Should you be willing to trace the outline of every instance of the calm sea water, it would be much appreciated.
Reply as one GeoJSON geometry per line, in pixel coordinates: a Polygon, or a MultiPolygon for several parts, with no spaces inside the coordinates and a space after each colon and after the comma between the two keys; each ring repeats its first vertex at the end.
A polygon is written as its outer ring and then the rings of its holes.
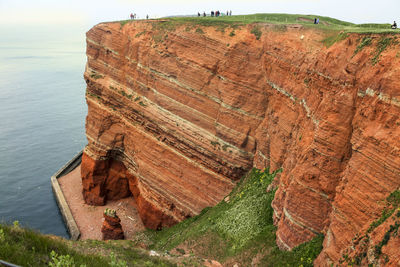
{"type": "Polygon", "coordinates": [[[67,233],[51,189],[50,178],[57,170],[83,148],[86,143],[84,124],[87,111],[84,97],[85,87],[83,73],[86,60],[85,51],[85,27],[44,28],[40,27],[22,27],[18,30],[0,27],[0,221],[9,223],[17,220],[24,226],[36,229],[44,233],[49,233],[67,237],[67,233]]]}

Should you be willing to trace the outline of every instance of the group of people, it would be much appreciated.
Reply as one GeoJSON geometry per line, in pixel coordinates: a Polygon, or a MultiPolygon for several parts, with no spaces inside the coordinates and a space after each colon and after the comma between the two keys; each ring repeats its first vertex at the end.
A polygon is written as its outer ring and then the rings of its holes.
{"type": "MultiPolygon", "coordinates": [[[[217,17],[221,16],[221,12],[218,10],[216,11],[211,11],[210,16],[213,17],[217,17]]],[[[232,11],[230,10],[231,11],[226,11],[225,15],[228,16],[232,16],[232,11]]],[[[206,17],[207,15],[204,11],[203,13],[203,17],[206,17]]],[[[199,11],[198,13],[198,17],[202,16],[201,15],[199,11]]]]}
{"type": "MultiPolygon", "coordinates": [[[[211,11],[210,16],[213,17],[218,17],[222,15],[220,11],[218,10],[216,11],[211,11]]],[[[136,13],[131,13],[130,15],[130,19],[132,20],[137,19],[137,17],[136,13]]],[[[228,9],[225,14],[225,16],[232,16],[232,10],[228,11],[228,9]]],[[[203,17],[205,17],[207,16],[206,12],[203,12],[203,17]]],[[[199,11],[198,13],[198,17],[202,16],[201,15],[199,11]]],[[[149,19],[149,15],[146,15],[146,19],[149,19]]]]}
{"type": "MultiPolygon", "coordinates": [[[[132,12],[130,15],[130,19],[132,19],[132,20],[137,18],[137,17],[136,13],[133,14],[132,12]]],[[[147,19],[149,19],[149,15],[147,13],[146,18],[147,19]]]]}

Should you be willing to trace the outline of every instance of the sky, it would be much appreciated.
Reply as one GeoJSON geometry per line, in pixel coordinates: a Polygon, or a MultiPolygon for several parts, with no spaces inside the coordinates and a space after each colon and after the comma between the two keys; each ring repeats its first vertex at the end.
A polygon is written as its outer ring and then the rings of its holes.
{"type": "Polygon", "coordinates": [[[148,13],[151,18],[166,16],[196,14],[203,11],[220,10],[224,12],[231,9],[233,14],[274,13],[309,14],[328,16],[355,23],[391,23],[395,20],[400,21],[400,0],[311,0],[217,0],[203,0],[199,1],[183,0],[0,0],[0,26],[11,25],[65,25],[90,27],[100,22],[128,19],[130,13],[136,13],[139,18],[144,18],[148,13]]]}

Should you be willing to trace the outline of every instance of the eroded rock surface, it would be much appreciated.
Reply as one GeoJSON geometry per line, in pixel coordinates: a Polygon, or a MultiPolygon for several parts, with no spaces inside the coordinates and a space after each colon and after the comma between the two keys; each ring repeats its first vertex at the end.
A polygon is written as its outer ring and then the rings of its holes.
{"type": "Polygon", "coordinates": [[[327,49],[321,41],[327,37],[326,33],[293,25],[282,29],[272,25],[257,25],[262,33],[260,40],[250,31],[255,25],[238,27],[232,37],[229,26],[224,32],[215,27],[202,27],[203,34],[196,30],[199,26],[171,25],[166,22],[146,22],[127,23],[124,27],[119,23],[101,23],[87,32],[87,52],[88,60],[86,71],[88,113],[86,127],[89,144],[85,149],[82,164],[83,194],[88,203],[102,205],[104,201],[132,194],[136,199],[143,222],[147,227],[155,229],[173,224],[198,213],[207,206],[214,205],[230,192],[237,180],[252,167],[263,168],[270,165],[272,169],[283,167],[283,171],[276,181],[278,188],[273,204],[275,222],[278,227],[277,242],[281,248],[290,249],[320,233],[325,233],[324,249],[315,263],[321,266],[337,263],[355,235],[378,217],[383,209],[381,201],[400,186],[400,59],[396,42],[386,48],[375,65],[370,60],[376,53],[377,43],[386,36],[372,35],[372,45],[354,53],[363,36],[354,33],[327,49]]]}
{"type": "Polygon", "coordinates": [[[123,240],[124,238],[124,233],[122,227],[120,218],[114,213],[112,216],[108,214],[104,213],[104,219],[103,224],[101,230],[103,236],[103,240],[123,240]]]}

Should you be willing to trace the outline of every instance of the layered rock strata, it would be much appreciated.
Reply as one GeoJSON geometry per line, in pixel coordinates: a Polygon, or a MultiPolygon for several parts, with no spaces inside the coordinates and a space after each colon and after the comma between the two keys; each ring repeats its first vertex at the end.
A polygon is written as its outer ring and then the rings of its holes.
{"type": "Polygon", "coordinates": [[[270,165],[272,169],[283,167],[283,171],[276,181],[278,188],[273,204],[275,222],[278,227],[277,242],[281,248],[290,249],[320,233],[325,233],[324,249],[315,263],[322,266],[338,262],[353,237],[379,216],[383,208],[381,201],[400,186],[400,76],[398,46],[394,37],[371,35],[371,45],[356,53],[356,49],[365,36],[352,34],[328,48],[322,44],[328,33],[298,25],[278,26],[261,24],[241,26],[237,28],[201,27],[197,25],[172,23],[167,21],[125,23],[105,23],[97,25],[87,33],[87,62],[86,71],[88,115],[86,122],[88,145],[85,149],[82,164],[83,193],[87,202],[98,205],[107,200],[132,194],[138,203],[139,211],[146,226],[154,229],[170,225],[199,213],[204,207],[216,204],[233,188],[236,180],[252,167],[263,168],[270,165]],[[387,47],[380,49],[383,38],[391,38],[387,47]],[[254,34],[254,27],[262,33],[260,38],[254,34]]]}

